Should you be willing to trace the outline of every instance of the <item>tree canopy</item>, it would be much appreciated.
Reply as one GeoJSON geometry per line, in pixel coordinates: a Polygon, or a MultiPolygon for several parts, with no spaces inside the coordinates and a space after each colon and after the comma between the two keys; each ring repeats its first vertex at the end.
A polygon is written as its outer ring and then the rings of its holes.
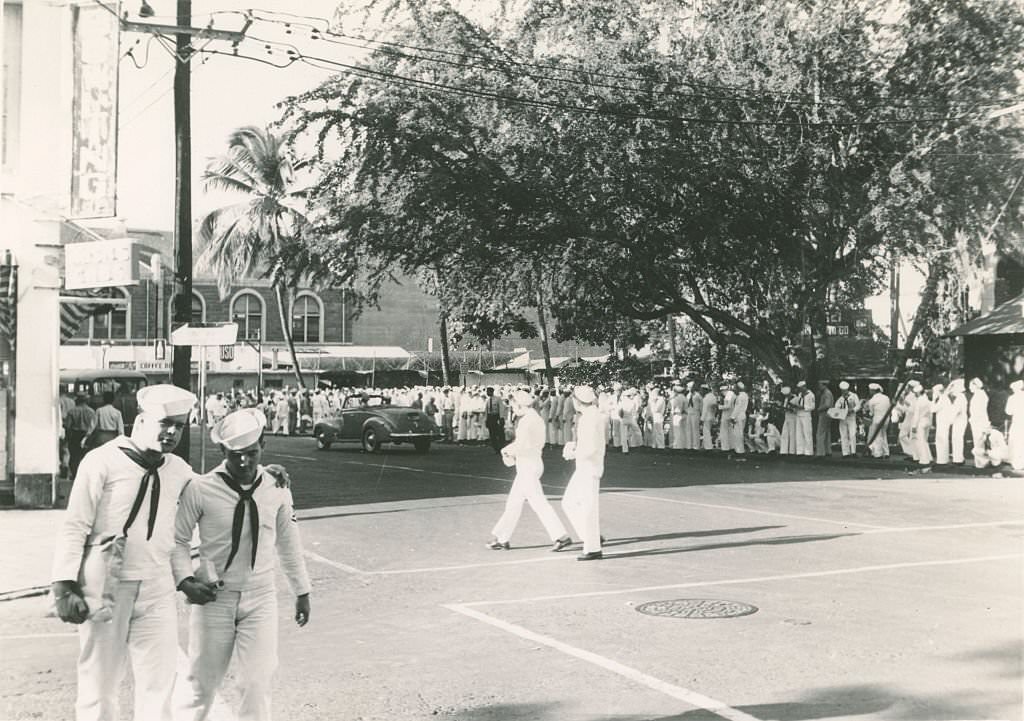
{"type": "Polygon", "coordinates": [[[916,259],[937,279],[952,266],[938,252],[958,247],[968,259],[979,255],[983,238],[1007,245],[1022,226],[1021,194],[1012,194],[1020,174],[1022,126],[1018,117],[989,117],[1018,98],[1024,13],[1013,0],[909,0],[898,7],[876,0],[801,3],[710,0],[693,7],[657,0],[625,4],[611,0],[526,0],[502,3],[494,16],[477,19],[447,0],[377,0],[365,8],[388,21],[389,33],[361,66],[285,103],[285,121],[294,137],[313,136],[318,150],[310,197],[315,225],[304,241],[310,258],[345,283],[358,278],[370,295],[393,273],[432,270],[451,317],[478,318],[499,327],[545,297],[557,335],[602,342],[632,333],[636,322],[684,314],[716,343],[741,347],[778,375],[786,374],[796,356],[810,366],[827,362],[826,315],[881,288],[893,257],[916,259]]]}

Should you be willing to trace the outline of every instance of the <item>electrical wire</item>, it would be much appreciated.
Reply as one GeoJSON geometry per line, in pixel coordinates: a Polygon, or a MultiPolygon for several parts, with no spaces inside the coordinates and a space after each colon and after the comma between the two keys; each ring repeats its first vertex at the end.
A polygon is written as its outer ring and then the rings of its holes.
{"type": "MultiPolygon", "coordinates": [[[[380,40],[331,31],[329,21],[324,18],[277,11],[249,10],[250,16],[254,19],[287,27],[305,27],[324,37],[312,39],[368,50],[380,50],[396,56],[433,62],[444,63],[442,59],[419,56],[392,50],[385,50],[364,43],[373,43],[390,48],[399,48],[463,59],[474,58],[526,68],[534,68],[623,80],[650,82],[651,78],[636,74],[610,73],[579,68],[568,68],[557,65],[523,62],[510,59],[500,59],[480,54],[470,54],[397,42],[380,40]],[[300,23],[268,18],[263,15],[274,15],[313,21],[310,23],[300,23]],[[312,23],[323,24],[323,29],[312,23]]],[[[691,87],[743,92],[745,95],[714,96],[694,93],[688,94],[671,91],[675,95],[713,100],[750,100],[790,105],[831,106],[844,107],[854,110],[883,108],[896,109],[935,109],[935,105],[918,106],[883,103],[854,107],[840,101],[810,99],[801,101],[791,100],[794,95],[811,97],[811,93],[779,90],[760,90],[737,85],[716,85],[679,81],[680,85],[691,87]],[[769,96],[777,96],[785,99],[767,100],[769,96]]],[[[637,92],[643,89],[627,86],[598,83],[526,73],[527,77],[598,87],[622,89],[637,92]]],[[[456,67],[499,69],[470,63],[447,62],[456,67]]],[[[975,107],[986,107],[999,105],[1001,101],[983,104],[961,103],[975,107]]]]}
{"type": "Polygon", "coordinates": [[[244,40],[263,44],[268,54],[272,54],[272,47],[285,48],[285,53],[289,60],[282,68],[300,61],[320,67],[330,65],[361,78],[401,84],[413,87],[569,112],[631,120],[649,120],[663,122],[680,122],[690,124],[811,128],[824,127],[873,127],[885,125],[901,126],[939,124],[964,119],[967,115],[944,117],[847,121],[808,121],[752,120],[666,115],[588,106],[535,99],[484,89],[474,89],[405,76],[303,53],[292,44],[247,35],[244,40]]]}

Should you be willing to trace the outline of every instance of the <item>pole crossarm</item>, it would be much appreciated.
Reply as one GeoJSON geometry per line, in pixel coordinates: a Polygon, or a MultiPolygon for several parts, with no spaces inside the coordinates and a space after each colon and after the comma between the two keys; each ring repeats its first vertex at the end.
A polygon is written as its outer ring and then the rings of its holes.
{"type": "Polygon", "coordinates": [[[121,19],[121,29],[126,32],[136,32],[156,34],[179,35],[189,35],[200,39],[225,40],[235,44],[241,43],[252,20],[248,20],[241,30],[221,30],[210,27],[199,28],[195,27],[164,24],[135,22],[121,19]]]}

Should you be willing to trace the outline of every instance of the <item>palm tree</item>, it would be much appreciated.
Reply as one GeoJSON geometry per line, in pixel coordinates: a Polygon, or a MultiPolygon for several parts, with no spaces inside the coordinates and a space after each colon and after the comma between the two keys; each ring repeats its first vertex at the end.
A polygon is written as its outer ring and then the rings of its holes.
{"type": "Polygon", "coordinates": [[[295,168],[288,155],[284,139],[267,129],[249,126],[235,130],[229,137],[227,154],[210,160],[202,177],[204,189],[227,191],[245,196],[243,200],[211,211],[201,222],[200,238],[204,246],[197,263],[216,274],[218,291],[222,300],[226,298],[233,283],[245,277],[260,274],[270,278],[275,293],[281,326],[287,343],[297,381],[301,389],[306,387],[296,355],[291,329],[286,317],[284,292],[287,288],[290,301],[294,289],[283,260],[286,246],[294,242],[301,233],[306,223],[301,195],[293,186],[295,168]]]}

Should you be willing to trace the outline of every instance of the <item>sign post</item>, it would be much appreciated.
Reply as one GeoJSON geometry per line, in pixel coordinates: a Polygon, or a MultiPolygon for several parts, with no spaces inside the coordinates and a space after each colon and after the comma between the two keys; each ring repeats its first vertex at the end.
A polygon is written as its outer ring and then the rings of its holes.
{"type": "Polygon", "coordinates": [[[233,346],[237,339],[238,327],[237,323],[202,323],[198,324],[186,324],[171,332],[171,345],[176,346],[198,347],[200,351],[199,378],[200,418],[200,471],[205,474],[207,424],[206,403],[207,361],[206,349],[210,346],[233,346]]]}

